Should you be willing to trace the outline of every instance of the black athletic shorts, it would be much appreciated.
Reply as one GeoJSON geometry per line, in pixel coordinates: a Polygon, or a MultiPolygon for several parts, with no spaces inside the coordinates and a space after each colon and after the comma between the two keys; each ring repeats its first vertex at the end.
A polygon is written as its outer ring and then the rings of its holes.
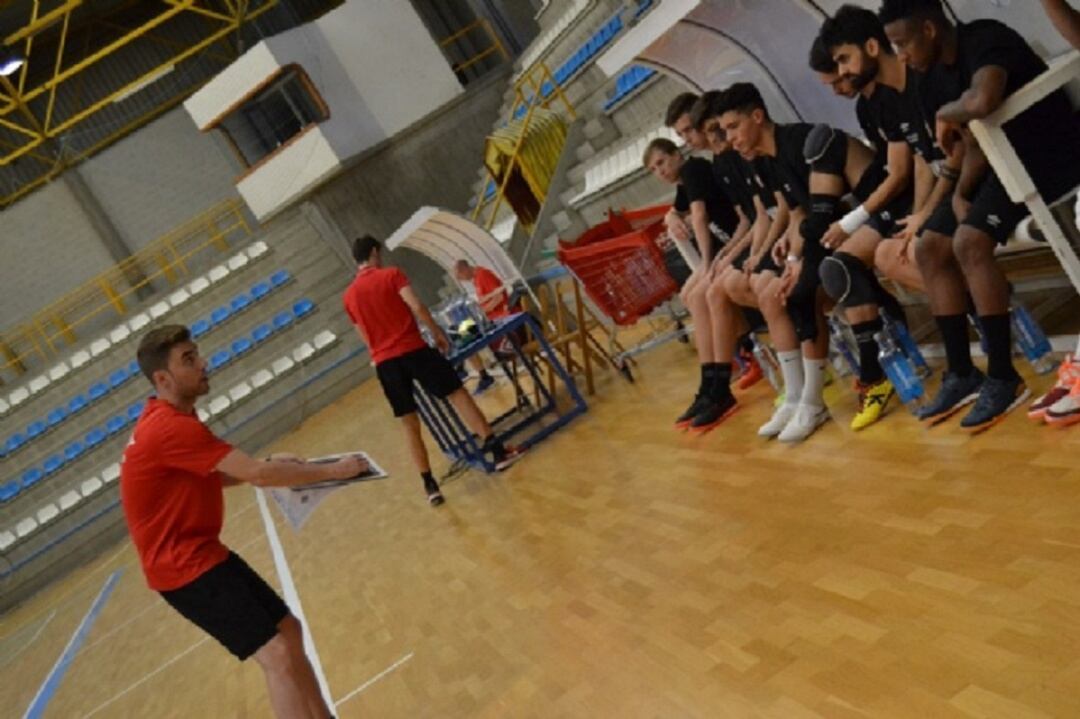
{"type": "Polygon", "coordinates": [[[417,412],[417,407],[414,395],[414,381],[418,382],[428,394],[441,399],[463,387],[462,381],[449,361],[433,348],[427,347],[379,363],[376,367],[376,373],[385,395],[391,406],[395,417],[401,417],[417,412]]]}
{"type": "Polygon", "coordinates": [[[732,261],[731,266],[740,271],[742,271],[746,261],[750,256],[751,248],[748,246],[732,261]]]}
{"type": "Polygon", "coordinates": [[[226,560],[208,570],[191,582],[177,589],[159,592],[163,598],[182,615],[216,640],[240,660],[246,660],[277,634],[279,623],[290,614],[288,607],[273,589],[239,556],[231,551],[226,560]]]}
{"type": "Polygon", "coordinates": [[[663,253],[663,258],[666,270],[676,283],[680,289],[681,289],[693,272],[686,262],[683,256],[673,242],[663,253]]]}
{"type": "Polygon", "coordinates": [[[958,222],[953,209],[952,195],[943,200],[923,226],[922,231],[929,231],[951,237],[955,234],[959,224],[970,226],[987,234],[998,244],[1005,244],[1018,224],[1029,213],[1025,205],[1012,202],[1004,188],[995,174],[990,173],[976,188],[968,215],[962,223],[958,222]]]}
{"type": "Polygon", "coordinates": [[[772,257],[772,251],[765,253],[765,254],[752,271],[754,273],[759,273],[769,271],[776,273],[778,275],[783,272],[772,257]]]}
{"type": "Polygon", "coordinates": [[[892,200],[885,208],[871,216],[867,224],[883,238],[893,237],[899,229],[897,222],[911,214],[913,206],[913,192],[910,188],[892,200]]]}

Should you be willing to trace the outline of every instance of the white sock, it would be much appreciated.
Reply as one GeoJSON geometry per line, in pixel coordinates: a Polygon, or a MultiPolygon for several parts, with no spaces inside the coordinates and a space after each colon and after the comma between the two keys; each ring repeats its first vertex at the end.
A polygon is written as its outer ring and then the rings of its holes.
{"type": "Polygon", "coordinates": [[[801,398],[802,404],[818,407],[824,407],[823,394],[826,360],[804,358],[803,363],[805,378],[801,398]]]}
{"type": "Polygon", "coordinates": [[[785,399],[785,404],[794,405],[798,403],[803,392],[804,377],[802,357],[801,351],[797,350],[777,352],[777,355],[784,383],[785,399]]]}

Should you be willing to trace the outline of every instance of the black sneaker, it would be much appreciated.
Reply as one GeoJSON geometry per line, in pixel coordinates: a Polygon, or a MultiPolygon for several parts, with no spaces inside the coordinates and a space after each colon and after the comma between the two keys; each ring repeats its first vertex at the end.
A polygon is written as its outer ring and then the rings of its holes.
{"type": "Polygon", "coordinates": [[[932,425],[939,424],[957,412],[965,406],[975,401],[986,378],[980,370],[974,369],[966,376],[960,376],[949,371],[945,374],[936,396],[926,405],[917,412],[917,418],[932,425]]]}
{"type": "Polygon", "coordinates": [[[690,407],[679,416],[675,422],[676,428],[685,429],[690,426],[696,416],[706,409],[711,402],[703,393],[699,393],[695,397],[690,407]]]}
{"type": "Polygon", "coordinates": [[[1012,410],[1027,400],[1030,393],[1022,379],[1018,377],[1010,380],[1003,380],[986,377],[973,409],[961,420],[961,428],[973,433],[984,431],[1003,419],[1012,410]]]}
{"type": "Polygon", "coordinates": [[[724,397],[709,402],[704,410],[694,417],[689,426],[689,432],[703,434],[713,429],[734,413],[738,408],[737,402],[732,394],[728,393],[724,397]]]}
{"type": "Polygon", "coordinates": [[[492,449],[493,462],[495,467],[495,471],[501,472],[508,468],[522,457],[525,451],[517,447],[498,445],[492,449]]]}
{"type": "Polygon", "coordinates": [[[439,506],[445,502],[444,498],[437,483],[433,480],[428,481],[425,477],[424,484],[428,500],[431,506],[439,506]]]}
{"type": "Polygon", "coordinates": [[[495,384],[495,378],[491,375],[486,373],[481,376],[477,385],[473,392],[474,396],[480,395],[486,391],[495,384]]]}

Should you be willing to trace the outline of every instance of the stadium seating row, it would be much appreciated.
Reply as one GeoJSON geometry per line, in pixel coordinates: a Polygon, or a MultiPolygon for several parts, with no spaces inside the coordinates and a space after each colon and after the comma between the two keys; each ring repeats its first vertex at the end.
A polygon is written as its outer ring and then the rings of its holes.
{"type": "MultiPolygon", "coordinates": [[[[31,422],[23,432],[17,432],[6,438],[0,446],[0,459],[10,456],[58,427],[67,419],[74,416],[116,390],[120,389],[126,382],[139,374],[137,363],[132,361],[112,371],[102,380],[92,384],[84,394],[77,394],[49,412],[45,417],[31,422]]],[[[281,269],[274,272],[265,280],[255,283],[247,293],[240,293],[224,305],[213,310],[208,317],[197,320],[191,327],[193,337],[198,339],[248,309],[269,297],[272,293],[288,284],[293,279],[287,270],[281,269]]],[[[286,316],[280,321],[290,321],[286,316]]]]}
{"type": "Polygon", "coordinates": [[[269,248],[265,242],[259,240],[170,294],[146,310],[136,314],[74,353],[65,361],[61,361],[45,372],[32,378],[25,384],[15,389],[5,397],[0,397],[0,416],[4,415],[55,383],[70,377],[93,360],[107,352],[112,346],[123,342],[132,335],[156,320],[179,308],[188,301],[269,252],[269,248]]]}
{"type": "Polygon", "coordinates": [[[632,95],[634,91],[641,87],[657,74],[655,70],[643,66],[633,65],[616,77],[615,93],[606,100],[603,106],[604,111],[607,112],[611,110],[622,101],[632,95]]]}
{"type": "Polygon", "coordinates": [[[596,195],[636,172],[643,171],[642,158],[645,149],[652,140],[659,137],[665,137],[680,145],[682,141],[671,129],[661,126],[614,150],[594,163],[586,169],[584,190],[569,200],[572,206],[580,206],[584,200],[596,195]]]}
{"type": "MultiPolygon", "coordinates": [[[[250,378],[236,385],[227,392],[212,398],[205,408],[198,408],[199,415],[205,420],[219,416],[237,407],[257,390],[263,389],[272,383],[281,379],[297,367],[312,360],[330,348],[339,340],[331,330],[322,330],[270,364],[254,373],[250,378]]],[[[17,521],[11,529],[0,530],[0,552],[5,551],[79,505],[95,496],[105,488],[118,481],[120,474],[120,467],[117,461],[109,465],[97,475],[84,480],[78,486],[65,492],[55,502],[49,501],[32,513],[17,521]]]]}
{"type": "MultiPolygon", "coordinates": [[[[40,467],[32,467],[24,471],[20,477],[8,481],[0,486],[0,503],[12,500],[22,491],[55,474],[63,468],[99,446],[107,439],[122,431],[130,424],[136,422],[144,404],[140,401],[132,404],[125,411],[110,418],[102,426],[93,428],[80,440],[71,441],[62,452],[48,457],[40,467]]],[[[292,312],[280,312],[271,323],[262,324],[253,331],[250,337],[240,336],[229,345],[212,353],[208,361],[208,372],[212,373],[222,369],[268,340],[272,335],[289,327],[292,323],[309,315],[315,310],[315,303],[305,298],[295,303],[292,312]]]]}

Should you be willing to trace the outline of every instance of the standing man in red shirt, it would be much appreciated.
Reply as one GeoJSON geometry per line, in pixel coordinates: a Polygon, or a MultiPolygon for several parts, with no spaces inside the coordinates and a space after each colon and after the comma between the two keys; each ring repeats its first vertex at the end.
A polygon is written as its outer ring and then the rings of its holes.
{"type": "Polygon", "coordinates": [[[381,245],[374,237],[365,236],[353,241],[352,253],[359,266],[355,279],[342,296],[345,310],[368,347],[381,385],[395,416],[401,419],[411,457],[422,477],[429,501],[434,507],[444,502],[437,483],[432,475],[413,392],[413,382],[419,382],[428,394],[449,401],[470,431],[481,439],[483,452],[491,454],[497,470],[505,469],[521,455],[518,450],[504,447],[471,397],[465,390],[457,373],[443,355],[449,350],[450,344],[444,332],[412,289],[405,274],[397,268],[382,266],[381,245]],[[437,350],[428,346],[421,335],[416,317],[423,322],[436,342],[437,350]]]}
{"type": "Polygon", "coordinates": [[[296,486],[325,480],[350,478],[367,469],[364,462],[354,457],[327,464],[309,464],[287,455],[260,462],[218,438],[200,421],[195,412],[195,400],[209,391],[205,363],[185,326],[170,325],[153,329],[142,338],[137,351],[138,364],[157,392],[148,400],[123,455],[120,480],[120,502],[149,587],[159,592],[179,613],[208,633],[242,661],[253,655],[265,673],[271,704],[277,716],[323,718],[332,716],[321,695],[314,673],[304,652],[300,623],[270,586],[219,539],[223,521],[223,487],[244,483],[260,487],[296,486]]]}
{"type": "MultiPolygon", "coordinates": [[[[493,321],[508,316],[510,312],[507,295],[503,282],[495,273],[484,267],[471,265],[466,259],[456,261],[454,268],[455,277],[462,284],[470,283],[474,289],[474,299],[488,318],[493,321]]],[[[493,385],[495,380],[487,371],[478,355],[474,355],[471,359],[474,366],[478,371],[479,379],[475,394],[479,395],[493,385]]]]}

